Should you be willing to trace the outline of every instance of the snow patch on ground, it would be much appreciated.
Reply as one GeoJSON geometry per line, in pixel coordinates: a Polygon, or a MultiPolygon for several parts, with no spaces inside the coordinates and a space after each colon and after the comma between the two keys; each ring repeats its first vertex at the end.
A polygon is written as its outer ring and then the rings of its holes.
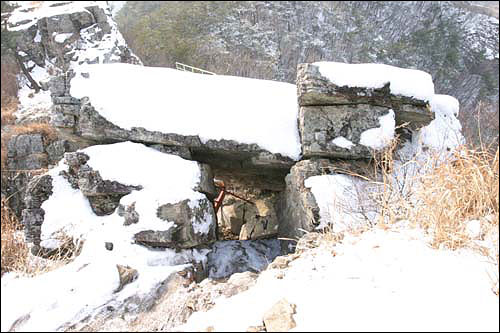
{"type": "Polygon", "coordinates": [[[297,161],[301,152],[297,123],[298,111],[296,93],[296,86],[288,83],[231,76],[197,74],[166,68],[147,67],[118,63],[116,64],[93,65],[81,69],[91,76],[87,79],[78,74],[71,82],[71,95],[78,98],[88,96],[92,104],[103,117],[122,128],[142,127],[148,130],[185,135],[198,135],[202,141],[227,139],[249,144],[256,144],[272,153],[280,153],[297,161]]]}
{"type": "Polygon", "coordinates": [[[248,290],[230,298],[217,298],[215,307],[207,312],[195,312],[186,324],[176,328],[182,331],[203,331],[211,325],[214,331],[246,331],[248,327],[262,325],[263,314],[282,298],[296,305],[295,321],[297,326],[290,331],[409,331],[499,331],[499,299],[492,293],[488,273],[494,267],[472,251],[447,251],[430,249],[424,234],[417,230],[383,230],[376,228],[357,236],[348,235],[337,245],[327,243],[304,253],[284,270],[269,269],[261,273],[255,285],[248,290]]]}

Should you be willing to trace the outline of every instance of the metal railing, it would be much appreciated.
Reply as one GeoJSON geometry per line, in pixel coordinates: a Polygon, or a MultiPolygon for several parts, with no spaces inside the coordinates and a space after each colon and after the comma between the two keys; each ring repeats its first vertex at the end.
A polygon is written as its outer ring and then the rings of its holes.
{"type": "Polygon", "coordinates": [[[178,70],[191,72],[196,73],[212,75],[216,75],[215,73],[198,68],[184,64],[177,62],[176,63],[175,62],[177,71],[178,70]]]}

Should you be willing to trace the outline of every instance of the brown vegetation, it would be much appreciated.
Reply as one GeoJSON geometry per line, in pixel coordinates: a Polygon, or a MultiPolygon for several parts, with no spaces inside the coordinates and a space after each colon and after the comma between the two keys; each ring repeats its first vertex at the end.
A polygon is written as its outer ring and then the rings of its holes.
{"type": "Polygon", "coordinates": [[[24,271],[27,266],[27,260],[29,253],[29,251],[23,238],[23,234],[20,230],[21,226],[15,215],[9,207],[6,200],[2,197],[1,204],[1,272],[2,276],[5,272],[14,271],[24,271]]]}

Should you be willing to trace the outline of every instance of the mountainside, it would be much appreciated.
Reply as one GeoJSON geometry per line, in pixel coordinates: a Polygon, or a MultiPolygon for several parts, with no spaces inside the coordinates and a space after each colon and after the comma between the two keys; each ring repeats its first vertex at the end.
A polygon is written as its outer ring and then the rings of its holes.
{"type": "Polygon", "coordinates": [[[126,4],[117,17],[120,29],[131,47],[148,66],[173,66],[176,61],[183,62],[218,73],[276,80],[295,83],[297,64],[305,62],[324,61],[336,61],[349,63],[380,63],[427,71],[434,79],[437,93],[454,95],[460,101],[463,125],[467,128],[470,116],[480,103],[492,110],[498,109],[498,15],[494,5],[462,1],[424,2],[383,2],[379,1],[315,2],[260,1],[207,3],[150,2],[146,5],[131,1],[126,4]],[[162,35],[148,34],[146,27],[162,27],[162,35]],[[179,45],[184,46],[184,52],[179,52],[179,45]]]}

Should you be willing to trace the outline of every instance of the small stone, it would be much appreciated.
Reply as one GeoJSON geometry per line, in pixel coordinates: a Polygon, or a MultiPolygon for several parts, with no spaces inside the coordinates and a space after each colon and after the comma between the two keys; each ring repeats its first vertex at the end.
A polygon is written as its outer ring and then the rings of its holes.
{"type": "Polygon", "coordinates": [[[293,314],[295,314],[296,305],[289,303],[286,299],[282,299],[274,305],[271,309],[266,312],[263,319],[267,332],[283,332],[288,331],[296,326],[296,324],[293,318],[293,314]]]}
{"type": "Polygon", "coordinates": [[[113,243],[109,242],[105,242],[105,248],[110,251],[114,250],[113,249],[113,243]]]}

